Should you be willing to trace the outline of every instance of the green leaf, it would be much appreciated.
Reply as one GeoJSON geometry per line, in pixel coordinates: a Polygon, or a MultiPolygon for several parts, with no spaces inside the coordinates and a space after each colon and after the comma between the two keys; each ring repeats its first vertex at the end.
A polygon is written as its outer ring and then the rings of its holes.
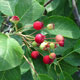
{"type": "Polygon", "coordinates": [[[73,50],[75,49],[71,48],[67,50],[66,50],[63,55],[63,58],[65,61],[73,66],[79,66],[80,64],[80,54],[79,54],[74,51],[78,49],[73,50]]]}
{"type": "Polygon", "coordinates": [[[44,20],[45,26],[50,23],[54,23],[55,25],[55,29],[54,30],[50,30],[44,29],[45,32],[46,30],[48,34],[56,35],[60,34],[64,36],[65,37],[71,38],[74,39],[78,39],[80,37],[79,34],[80,36],[80,31],[78,27],[74,22],[74,21],[66,17],[58,16],[54,16],[50,17],[44,20]]]}
{"type": "Polygon", "coordinates": [[[13,16],[15,12],[15,6],[18,0],[0,0],[0,11],[5,14],[9,16],[13,16]]]}
{"type": "Polygon", "coordinates": [[[44,7],[43,7],[35,0],[19,0],[17,5],[16,6],[15,11],[15,15],[19,16],[20,20],[20,22],[24,25],[32,23],[36,20],[41,17],[44,11],[44,7]]]}
{"type": "Polygon", "coordinates": [[[55,53],[58,55],[63,55],[66,50],[73,47],[73,45],[75,45],[77,41],[78,40],[73,39],[65,38],[64,45],[64,47],[62,47],[58,46],[55,50],[55,53]]]}
{"type": "Polygon", "coordinates": [[[38,59],[34,60],[36,59],[33,59],[33,63],[36,71],[41,74],[44,74],[42,73],[47,74],[48,73],[47,66],[43,63],[42,59],[43,60],[42,56],[39,56],[38,59]]]}
{"type": "MultiPolygon", "coordinates": [[[[60,2],[60,0],[56,0],[52,1],[50,4],[49,3],[46,7],[47,12],[49,12],[56,9],[58,6],[60,2]]],[[[45,3],[49,1],[50,0],[45,0],[45,3]]]]}
{"type": "Polygon", "coordinates": [[[20,68],[21,70],[21,74],[23,74],[27,72],[28,70],[29,72],[30,66],[27,61],[25,61],[21,64],[20,68]]]}
{"type": "Polygon", "coordinates": [[[17,35],[11,35],[11,37],[15,39],[17,42],[18,40],[18,42],[21,46],[23,42],[21,37],[17,35]]]}
{"type": "Polygon", "coordinates": [[[51,76],[54,80],[57,80],[58,79],[57,72],[54,68],[54,65],[53,64],[49,66],[51,67],[48,69],[48,73],[50,77],[51,76]]]}
{"type": "MultiPolygon", "coordinates": [[[[71,54],[65,58],[64,59],[66,62],[74,66],[80,66],[80,54],[79,54],[75,52],[71,54]]],[[[69,54],[68,52],[67,54],[69,54]]]]}
{"type": "Polygon", "coordinates": [[[71,76],[70,77],[69,73],[65,72],[61,73],[60,74],[59,80],[73,80],[71,76]]]}
{"type": "Polygon", "coordinates": [[[17,67],[16,68],[9,70],[5,71],[1,71],[0,74],[0,80],[21,80],[20,69],[21,68],[17,67]]]}
{"type": "Polygon", "coordinates": [[[40,80],[53,80],[52,77],[49,76],[44,74],[39,74],[39,76],[40,80]]]}
{"type": "Polygon", "coordinates": [[[21,80],[33,80],[33,79],[30,69],[29,71],[22,75],[22,76],[21,80]]]}
{"type": "Polygon", "coordinates": [[[78,69],[77,67],[73,66],[66,62],[65,61],[61,61],[60,64],[60,65],[62,69],[62,71],[69,73],[69,75],[73,75],[78,69]]]}
{"type": "Polygon", "coordinates": [[[74,47],[74,51],[78,52],[79,54],[80,52],[80,41],[79,39],[74,47]]]}
{"type": "Polygon", "coordinates": [[[21,47],[18,42],[14,39],[6,36],[6,35],[0,33],[0,71],[11,69],[19,65],[20,65],[21,61],[23,57],[23,53],[24,53],[21,47]]]}

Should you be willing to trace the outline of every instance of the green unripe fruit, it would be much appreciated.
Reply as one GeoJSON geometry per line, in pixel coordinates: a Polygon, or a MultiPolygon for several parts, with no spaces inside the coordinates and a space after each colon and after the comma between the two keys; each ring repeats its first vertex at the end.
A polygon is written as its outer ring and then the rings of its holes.
{"type": "Polygon", "coordinates": [[[53,30],[55,27],[55,25],[51,23],[52,24],[48,24],[47,27],[48,30],[53,30]]]}
{"type": "Polygon", "coordinates": [[[42,44],[41,42],[40,49],[43,50],[47,44],[47,42],[43,42],[42,44]]]}
{"type": "Polygon", "coordinates": [[[55,43],[51,42],[53,43],[50,43],[50,48],[53,49],[55,48],[55,43]]]}
{"type": "Polygon", "coordinates": [[[35,47],[37,46],[37,44],[34,40],[34,42],[32,42],[32,46],[35,47]]]}

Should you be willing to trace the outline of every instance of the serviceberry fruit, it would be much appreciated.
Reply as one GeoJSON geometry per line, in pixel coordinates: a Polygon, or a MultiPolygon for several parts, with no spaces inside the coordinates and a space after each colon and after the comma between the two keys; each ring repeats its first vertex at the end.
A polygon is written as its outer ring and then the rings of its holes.
{"type": "Polygon", "coordinates": [[[56,54],[54,53],[52,53],[49,55],[50,59],[55,59],[56,58],[56,54]]]}
{"type": "Polygon", "coordinates": [[[35,41],[39,44],[43,42],[45,38],[45,36],[41,34],[37,34],[35,37],[35,41]]]}
{"type": "Polygon", "coordinates": [[[39,52],[37,51],[32,51],[31,56],[31,57],[35,59],[39,56],[39,52]]]}
{"type": "Polygon", "coordinates": [[[53,49],[55,48],[55,43],[51,42],[50,44],[50,48],[53,49]]]}
{"type": "Polygon", "coordinates": [[[9,20],[15,24],[17,24],[19,21],[19,17],[17,16],[11,16],[13,17],[9,20]]]}
{"type": "Polygon", "coordinates": [[[43,22],[37,21],[35,23],[34,21],[33,28],[37,30],[38,30],[42,29],[44,25],[43,26],[43,22]]]}
{"type": "Polygon", "coordinates": [[[55,48],[57,48],[57,45],[55,43],[55,48]]]}
{"type": "Polygon", "coordinates": [[[50,64],[55,60],[51,59],[50,59],[49,55],[47,55],[43,57],[43,60],[44,64],[50,64]]]}
{"type": "Polygon", "coordinates": [[[55,40],[56,38],[56,42],[58,42],[64,40],[64,37],[61,35],[56,35],[55,40]]]}
{"type": "Polygon", "coordinates": [[[59,40],[59,44],[58,42],[59,46],[64,47],[64,40],[60,41],[59,40]]]}
{"type": "Polygon", "coordinates": [[[32,46],[35,47],[39,45],[34,41],[33,43],[32,41],[32,46]]]}
{"type": "Polygon", "coordinates": [[[52,30],[56,27],[55,26],[52,22],[51,24],[48,24],[47,27],[48,30],[52,30]]]}

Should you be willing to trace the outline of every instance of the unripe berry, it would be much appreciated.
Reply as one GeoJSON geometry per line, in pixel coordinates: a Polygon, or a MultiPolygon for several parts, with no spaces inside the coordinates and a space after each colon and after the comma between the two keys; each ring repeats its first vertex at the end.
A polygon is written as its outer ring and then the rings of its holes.
{"type": "Polygon", "coordinates": [[[59,44],[58,42],[59,46],[64,47],[64,40],[60,41],[59,40],[59,44]]]}
{"type": "Polygon", "coordinates": [[[51,23],[52,24],[48,24],[47,27],[48,30],[51,30],[55,28],[55,25],[51,23]]]}
{"type": "Polygon", "coordinates": [[[37,51],[32,51],[31,56],[31,57],[35,59],[39,56],[39,52],[37,51]]]}
{"type": "Polygon", "coordinates": [[[19,17],[17,16],[11,16],[13,17],[9,20],[15,24],[17,24],[19,21],[19,17]]]}
{"type": "Polygon", "coordinates": [[[50,48],[53,49],[55,48],[55,43],[51,42],[50,44],[50,48]]]}
{"type": "Polygon", "coordinates": [[[58,42],[64,40],[64,37],[61,35],[56,35],[55,40],[56,38],[56,42],[58,42]]]}
{"type": "Polygon", "coordinates": [[[43,57],[43,60],[44,64],[50,64],[55,60],[51,59],[50,59],[49,55],[47,55],[43,57]]]}
{"type": "Polygon", "coordinates": [[[43,42],[45,38],[45,36],[41,34],[37,34],[35,37],[35,41],[39,44],[43,42]]]}
{"type": "Polygon", "coordinates": [[[33,43],[32,41],[32,46],[35,47],[38,45],[35,41],[33,43]]]}
{"type": "Polygon", "coordinates": [[[34,21],[33,28],[37,30],[38,30],[42,29],[44,25],[43,26],[43,22],[37,21],[35,23],[34,21]]]}
{"type": "Polygon", "coordinates": [[[56,54],[54,53],[52,53],[49,55],[50,59],[55,59],[56,58],[56,54]]]}
{"type": "Polygon", "coordinates": [[[46,49],[50,46],[48,46],[48,42],[44,42],[40,44],[40,49],[43,50],[48,50],[46,49]]]}

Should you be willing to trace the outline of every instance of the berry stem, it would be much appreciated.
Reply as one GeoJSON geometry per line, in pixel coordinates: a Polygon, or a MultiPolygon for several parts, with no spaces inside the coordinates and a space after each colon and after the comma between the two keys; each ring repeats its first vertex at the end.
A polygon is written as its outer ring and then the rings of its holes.
{"type": "Polygon", "coordinates": [[[24,58],[28,63],[36,74],[38,77],[38,74],[34,68],[25,55],[23,56],[24,58]]]}
{"type": "Polygon", "coordinates": [[[34,31],[34,32],[29,35],[32,35],[38,31],[34,31]]]}
{"type": "Polygon", "coordinates": [[[16,31],[17,33],[17,30],[18,32],[17,27],[15,23],[14,27],[16,31]]]}
{"type": "Polygon", "coordinates": [[[47,39],[56,39],[54,38],[44,38],[47,39]]]}

